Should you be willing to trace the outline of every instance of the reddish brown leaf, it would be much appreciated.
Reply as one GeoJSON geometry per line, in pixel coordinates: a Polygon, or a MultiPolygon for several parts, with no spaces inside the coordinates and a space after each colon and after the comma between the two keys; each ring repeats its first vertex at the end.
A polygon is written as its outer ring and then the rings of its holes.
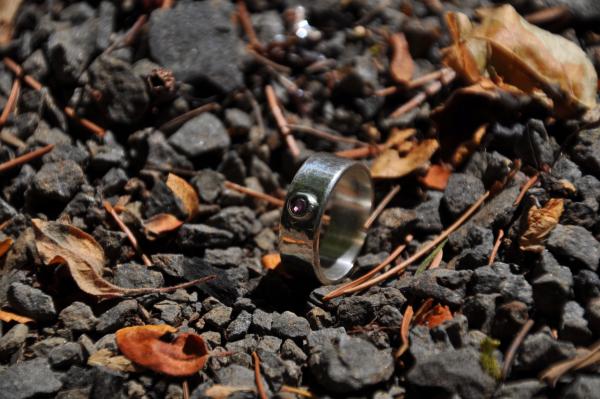
{"type": "Polygon", "coordinates": [[[527,227],[520,239],[520,249],[523,251],[539,253],[543,252],[545,238],[549,235],[552,230],[557,225],[564,208],[564,200],[552,198],[541,209],[534,205],[529,209],[527,221],[527,227]]]}
{"type": "Polygon", "coordinates": [[[433,307],[426,317],[424,322],[429,328],[433,328],[439,326],[444,322],[453,318],[453,316],[448,306],[443,306],[438,304],[433,307]]]}
{"type": "Polygon", "coordinates": [[[195,217],[199,211],[199,198],[194,188],[186,181],[180,177],[169,172],[166,183],[166,184],[174,194],[183,204],[186,210],[189,220],[195,217]]]}
{"type": "Polygon", "coordinates": [[[451,174],[451,170],[447,166],[434,164],[428,170],[425,176],[420,179],[421,183],[426,187],[435,190],[443,191],[446,188],[448,180],[451,174]]]}
{"type": "Polygon", "coordinates": [[[395,82],[401,84],[406,84],[411,81],[414,70],[414,62],[410,53],[408,43],[403,33],[396,33],[391,35],[389,39],[392,50],[392,58],[390,62],[390,75],[395,82]]]}
{"type": "Polygon", "coordinates": [[[12,246],[13,242],[14,241],[10,238],[6,238],[0,242],[0,257],[4,256],[12,246]]]}
{"type": "Polygon", "coordinates": [[[115,337],[118,346],[123,355],[135,363],[160,373],[176,377],[191,376],[203,368],[209,356],[207,345],[201,336],[191,333],[181,333],[171,342],[167,342],[163,339],[166,334],[177,332],[175,328],[168,325],[149,325],[145,326],[137,326],[124,328],[117,331],[115,337]]]}
{"type": "Polygon", "coordinates": [[[9,323],[13,321],[18,323],[25,324],[30,322],[34,322],[34,320],[30,318],[23,316],[18,315],[11,312],[5,311],[0,310],[0,321],[4,322],[9,323]]]}
{"type": "Polygon", "coordinates": [[[404,313],[400,331],[400,335],[402,343],[401,347],[397,351],[395,354],[395,357],[398,358],[402,356],[410,346],[409,335],[411,322],[413,318],[414,312],[412,305],[408,305],[404,313]]]}
{"type": "Polygon", "coordinates": [[[278,267],[281,262],[281,258],[279,253],[272,253],[264,255],[261,259],[261,262],[263,267],[270,270],[273,270],[278,267]]]}
{"type": "Polygon", "coordinates": [[[148,238],[153,239],[165,234],[172,232],[178,229],[184,223],[173,215],[165,213],[161,213],[150,218],[143,222],[144,229],[146,230],[148,238]]]}

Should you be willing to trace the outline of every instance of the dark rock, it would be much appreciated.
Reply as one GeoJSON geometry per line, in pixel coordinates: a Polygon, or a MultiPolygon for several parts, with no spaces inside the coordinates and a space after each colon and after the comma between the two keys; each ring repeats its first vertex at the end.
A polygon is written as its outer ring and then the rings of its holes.
{"type": "Polygon", "coordinates": [[[119,398],[124,396],[123,387],[125,383],[127,374],[102,367],[96,367],[93,379],[93,383],[89,398],[94,399],[119,398]]]}
{"type": "MultiPolygon", "coordinates": [[[[255,376],[253,371],[240,365],[233,364],[216,371],[215,376],[216,382],[224,385],[241,386],[254,386],[255,382],[255,376]]],[[[263,385],[267,391],[267,395],[270,393],[267,382],[265,381],[263,376],[263,385]]]]}
{"type": "Polygon", "coordinates": [[[597,273],[589,270],[581,270],[575,275],[574,280],[574,292],[577,299],[580,303],[585,304],[593,298],[600,296],[600,278],[597,273]]]}
{"type": "Polygon", "coordinates": [[[17,212],[9,203],[0,198],[0,222],[2,222],[12,218],[12,217],[16,216],[17,212]]]}
{"type": "Polygon", "coordinates": [[[448,183],[444,191],[444,196],[442,200],[442,205],[452,220],[457,218],[485,192],[485,188],[481,180],[472,175],[459,173],[453,173],[448,180],[448,183]]]}
{"type": "Polygon", "coordinates": [[[20,348],[24,344],[26,339],[29,332],[29,328],[24,324],[17,324],[11,328],[0,337],[0,360],[6,359],[20,348]]]}
{"type": "Polygon", "coordinates": [[[103,176],[100,183],[102,192],[106,198],[107,197],[120,193],[128,182],[129,178],[126,172],[121,168],[112,168],[103,176]]]}
{"type": "Polygon", "coordinates": [[[249,278],[249,274],[248,269],[242,266],[225,270],[213,267],[204,263],[198,258],[189,258],[184,261],[184,278],[188,280],[193,280],[209,276],[217,276],[219,277],[198,285],[198,289],[206,294],[217,298],[227,305],[233,305],[237,299],[244,296],[248,291],[246,284],[249,278]]]}
{"type": "Polygon", "coordinates": [[[135,74],[128,63],[111,56],[104,55],[95,59],[88,69],[89,81],[90,86],[101,95],[100,101],[96,103],[101,109],[101,113],[106,116],[112,123],[121,124],[133,124],[143,116],[149,104],[149,99],[144,81],[135,74]]]}
{"type": "Polygon", "coordinates": [[[497,307],[494,321],[492,331],[493,336],[502,339],[507,339],[514,336],[526,322],[529,317],[528,310],[528,306],[522,302],[516,301],[505,303],[497,307]]]}
{"type": "Polygon", "coordinates": [[[495,313],[496,306],[495,304],[498,294],[477,294],[473,296],[467,297],[463,306],[462,311],[468,320],[469,328],[481,330],[485,333],[489,333],[491,329],[495,313]]]}
{"type": "Polygon", "coordinates": [[[576,399],[591,398],[595,396],[599,392],[600,388],[600,377],[593,375],[577,375],[574,380],[564,388],[560,397],[564,399],[576,399]]]}
{"type": "Polygon", "coordinates": [[[587,320],[584,317],[585,310],[575,301],[568,301],[565,305],[562,311],[562,316],[558,331],[559,339],[572,342],[574,345],[581,346],[586,346],[590,344],[592,337],[592,331],[589,329],[587,320]]]}
{"type": "Polygon", "coordinates": [[[34,177],[31,188],[32,194],[41,201],[45,200],[54,201],[65,204],[79,191],[81,186],[86,182],[85,176],[80,166],[72,160],[61,161],[44,164],[34,177]]]}
{"type": "Polygon", "coordinates": [[[273,315],[264,311],[260,309],[256,309],[252,315],[251,330],[258,334],[266,334],[270,333],[273,319],[273,315]]]}
{"type": "Polygon", "coordinates": [[[239,109],[235,108],[229,108],[225,110],[225,121],[230,131],[234,135],[244,135],[248,133],[251,128],[253,124],[252,120],[249,114],[239,109]]]}
{"type": "Polygon", "coordinates": [[[247,176],[247,169],[244,162],[241,158],[236,151],[229,151],[223,156],[222,160],[217,169],[218,172],[223,174],[227,179],[236,183],[243,185],[247,176]]]}
{"type": "Polygon", "coordinates": [[[201,200],[208,203],[213,203],[218,197],[223,189],[223,185],[225,181],[225,177],[221,173],[208,169],[204,169],[197,172],[197,173],[190,181],[198,193],[201,200]]]}
{"type": "Polygon", "coordinates": [[[144,205],[144,213],[147,218],[163,213],[169,213],[177,217],[181,220],[186,220],[187,216],[187,212],[184,204],[162,180],[157,180],[153,186],[150,195],[146,200],[144,205]]]}
{"type": "Polygon", "coordinates": [[[252,315],[246,311],[241,311],[235,319],[230,323],[225,332],[225,338],[228,340],[235,340],[243,338],[246,334],[249,329],[252,322],[252,315]]]}
{"type": "Polygon", "coordinates": [[[438,268],[430,270],[427,270],[413,277],[406,288],[408,294],[424,299],[433,298],[434,300],[454,306],[461,306],[463,303],[466,286],[471,276],[472,271],[456,271],[447,269],[438,268]]]}
{"type": "Polygon", "coordinates": [[[172,146],[191,159],[195,159],[212,153],[225,151],[230,146],[230,138],[221,121],[214,115],[210,113],[204,113],[188,121],[171,136],[168,141],[172,146]]]}
{"type": "Polygon", "coordinates": [[[363,296],[350,296],[352,297],[343,298],[340,302],[337,308],[337,319],[344,327],[361,326],[366,325],[374,319],[374,311],[372,303],[368,299],[363,296]]]}
{"type": "Polygon", "coordinates": [[[552,231],[547,241],[547,247],[553,255],[555,255],[559,261],[564,261],[568,266],[572,266],[576,268],[584,268],[596,271],[598,269],[598,265],[600,258],[600,244],[589,231],[584,228],[579,226],[558,224],[552,231]]]}
{"type": "Polygon", "coordinates": [[[505,302],[516,300],[529,304],[533,304],[532,289],[526,279],[521,275],[511,273],[510,265],[502,262],[496,262],[488,267],[480,267],[474,271],[471,282],[471,288],[474,293],[490,294],[499,293],[505,302]]]}
{"type": "Polygon", "coordinates": [[[180,254],[156,254],[151,256],[152,265],[156,268],[160,269],[163,273],[169,276],[176,277],[183,277],[184,270],[183,268],[184,256],[180,254]]]}
{"type": "Polygon", "coordinates": [[[61,374],[51,370],[48,360],[43,358],[38,358],[26,361],[15,364],[0,372],[0,399],[22,399],[31,398],[40,395],[51,395],[59,391],[63,384],[60,379],[61,374]]]}
{"type": "Polygon", "coordinates": [[[530,119],[527,124],[523,134],[519,139],[514,141],[514,150],[518,158],[522,159],[524,162],[537,168],[541,168],[545,165],[553,165],[555,158],[555,154],[559,149],[554,137],[549,136],[542,121],[535,119],[530,119]]]}
{"type": "Polygon", "coordinates": [[[93,330],[96,324],[97,320],[89,306],[81,302],[73,302],[72,304],[62,310],[59,315],[59,318],[65,327],[71,330],[85,332],[93,330]]]}
{"type": "Polygon", "coordinates": [[[224,247],[232,244],[234,240],[234,235],[229,231],[202,224],[188,224],[186,223],[178,230],[176,238],[176,246],[185,251],[194,251],[210,247],[224,247]]]}
{"type": "Polygon", "coordinates": [[[439,211],[441,201],[443,194],[438,192],[430,191],[428,194],[429,198],[427,201],[423,202],[414,209],[417,216],[414,226],[415,229],[423,233],[434,234],[439,233],[443,228],[439,211]]]}
{"type": "Polygon", "coordinates": [[[407,375],[407,381],[410,387],[417,395],[424,396],[440,394],[449,395],[457,395],[465,399],[473,399],[491,396],[496,384],[495,380],[486,373],[480,366],[480,352],[466,348],[464,349],[444,351],[417,361],[407,375]],[[441,374],[445,378],[438,378],[441,374]]]}
{"type": "Polygon", "coordinates": [[[203,261],[212,266],[216,267],[227,268],[239,266],[242,262],[244,257],[244,253],[242,249],[238,247],[232,247],[225,249],[206,249],[203,261]]]}
{"type": "Polygon", "coordinates": [[[552,176],[553,176],[559,179],[565,179],[573,183],[577,181],[582,177],[582,173],[574,162],[571,161],[565,154],[561,154],[558,159],[553,165],[551,172],[552,176]]]}
{"type": "Polygon", "coordinates": [[[70,160],[75,162],[83,168],[86,168],[89,158],[88,153],[83,149],[79,147],[69,144],[63,143],[55,146],[53,150],[43,156],[42,159],[44,163],[58,162],[61,161],[70,160]]]}
{"type": "Polygon", "coordinates": [[[577,140],[571,152],[573,159],[583,170],[597,177],[600,177],[600,129],[597,128],[589,130],[583,130],[578,133],[577,140]]]}
{"type": "Polygon", "coordinates": [[[275,314],[273,318],[271,329],[275,335],[284,338],[298,339],[306,337],[311,332],[309,322],[304,317],[300,317],[289,311],[286,311],[281,314],[275,314]]]}
{"type": "Polygon", "coordinates": [[[27,139],[26,143],[32,146],[36,145],[43,146],[51,144],[57,145],[60,144],[72,144],[72,138],[61,130],[57,128],[51,128],[45,121],[41,120],[37,126],[33,134],[27,139]]]}
{"type": "Polygon", "coordinates": [[[283,359],[289,359],[294,361],[299,364],[304,364],[308,358],[304,351],[290,339],[286,339],[281,346],[281,355],[283,359]]]}
{"type": "Polygon", "coordinates": [[[39,81],[45,80],[49,72],[49,66],[44,54],[42,50],[38,49],[31,54],[22,64],[24,70],[26,74],[30,75],[39,81]]]}
{"type": "Polygon", "coordinates": [[[116,285],[127,288],[133,288],[150,287],[155,288],[164,286],[164,278],[160,272],[149,270],[147,266],[131,263],[125,263],[127,264],[118,265],[115,269],[113,280],[116,285]]]}
{"type": "Polygon", "coordinates": [[[71,85],[76,83],[82,73],[85,69],[91,59],[95,47],[96,31],[96,23],[92,22],[88,22],[65,29],[56,30],[48,39],[47,46],[47,56],[52,69],[53,75],[59,82],[71,85]]]}
{"type": "MultiPolygon", "coordinates": [[[[108,230],[102,226],[98,226],[92,233],[94,237],[102,247],[109,258],[117,261],[130,256],[128,256],[131,252],[130,244],[126,235],[124,232],[118,231],[108,230]]],[[[84,197],[78,194],[69,204],[65,210],[65,212],[74,210],[72,205],[76,205],[74,201],[81,199],[81,205],[87,205],[91,207],[95,206],[95,202],[89,203],[89,196],[84,197]]],[[[74,213],[79,215],[79,209],[74,213]]],[[[71,214],[73,213],[69,212],[67,213],[71,214]]]]}
{"type": "Polygon", "coordinates": [[[220,330],[224,329],[231,320],[232,308],[225,306],[217,306],[204,315],[203,318],[209,326],[220,330]]]}
{"type": "Polygon", "coordinates": [[[379,350],[369,342],[357,337],[353,337],[343,334],[333,341],[312,349],[310,353],[309,364],[312,375],[326,390],[337,393],[346,393],[359,390],[379,383],[390,378],[394,370],[394,360],[389,350],[379,350]]]}
{"type": "Polygon", "coordinates": [[[494,235],[491,229],[479,226],[474,226],[467,234],[466,240],[469,244],[468,247],[463,248],[461,252],[455,257],[455,267],[457,270],[464,269],[473,269],[478,268],[487,264],[494,245],[494,235]]]}
{"type": "Polygon", "coordinates": [[[40,290],[21,283],[12,283],[8,291],[8,301],[11,306],[18,314],[29,317],[39,322],[46,322],[53,321],[57,315],[53,299],[51,297],[40,290]]]}
{"type": "Polygon", "coordinates": [[[103,174],[107,172],[112,168],[118,167],[123,168],[127,168],[127,157],[123,147],[116,143],[112,143],[109,145],[105,145],[95,146],[90,150],[91,156],[89,168],[99,174],[103,174]]]}
{"type": "Polygon", "coordinates": [[[106,311],[98,318],[98,322],[95,329],[101,334],[105,334],[113,332],[120,328],[128,326],[128,322],[137,315],[138,309],[138,303],[134,300],[124,300],[106,311]]]}
{"type": "Polygon", "coordinates": [[[600,335],[600,298],[598,297],[589,301],[586,307],[586,318],[588,322],[590,328],[595,335],[600,335]]]}
{"type": "Polygon", "coordinates": [[[48,359],[49,363],[55,368],[65,368],[74,364],[81,363],[83,359],[83,355],[81,345],[75,342],[68,342],[63,345],[58,346],[52,349],[49,354],[48,359]]]}
{"type": "Polygon", "coordinates": [[[383,211],[380,216],[377,220],[378,224],[393,229],[405,229],[412,223],[417,219],[418,215],[416,211],[397,207],[392,207],[383,211]]]}
{"type": "Polygon", "coordinates": [[[224,92],[230,91],[242,85],[243,81],[242,74],[240,70],[239,39],[230,22],[231,7],[223,2],[215,3],[187,3],[179,4],[176,8],[167,10],[155,10],[150,17],[149,41],[150,53],[159,64],[172,70],[177,79],[192,84],[210,83],[224,92]],[[198,21],[204,21],[199,27],[198,21]],[[225,53],[222,49],[229,49],[225,53]]]}
{"type": "Polygon", "coordinates": [[[223,209],[215,215],[211,216],[208,220],[208,224],[232,232],[237,241],[244,241],[251,236],[259,232],[261,227],[254,212],[248,207],[231,206],[223,209]]]}
{"type": "Polygon", "coordinates": [[[99,50],[103,51],[107,49],[110,45],[111,34],[115,31],[115,23],[117,12],[116,6],[112,3],[108,1],[103,1],[99,4],[98,13],[98,29],[96,39],[96,45],[99,50]]]}
{"type": "Polygon", "coordinates": [[[549,335],[543,332],[533,334],[529,334],[524,340],[520,349],[517,354],[514,366],[516,372],[522,370],[531,373],[536,373],[546,368],[550,365],[556,362],[574,357],[576,353],[574,345],[563,341],[556,340],[549,335]]]}
{"type": "Polygon", "coordinates": [[[160,312],[160,319],[166,322],[167,324],[176,326],[180,324],[182,320],[182,307],[177,303],[173,301],[168,300],[164,300],[155,304],[152,306],[160,312]]]}
{"type": "MultiPolygon", "coordinates": [[[[173,148],[168,142],[162,132],[151,130],[147,142],[148,150],[146,160],[146,164],[151,167],[178,168],[186,170],[193,170],[193,164],[188,159],[173,148]]],[[[142,135],[145,131],[144,129],[141,133],[142,135]]],[[[134,139],[130,136],[130,141],[134,139]]]]}
{"type": "Polygon", "coordinates": [[[530,399],[538,396],[545,388],[545,384],[536,379],[528,379],[524,380],[512,381],[502,385],[494,395],[494,399],[530,399]]]}
{"type": "Polygon", "coordinates": [[[52,349],[58,346],[65,344],[68,341],[62,337],[49,337],[35,343],[30,348],[34,354],[38,357],[47,357],[52,349]]]}
{"type": "Polygon", "coordinates": [[[482,152],[480,151],[474,153],[468,162],[465,168],[465,173],[471,174],[483,181],[484,185],[488,187],[496,181],[501,180],[510,174],[512,163],[510,160],[496,151],[489,152],[487,151],[482,152]]]}

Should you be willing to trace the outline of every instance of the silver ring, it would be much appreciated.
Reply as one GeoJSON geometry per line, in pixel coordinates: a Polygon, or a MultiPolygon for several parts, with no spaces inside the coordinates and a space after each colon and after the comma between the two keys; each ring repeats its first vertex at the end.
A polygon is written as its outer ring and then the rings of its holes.
{"type": "Polygon", "coordinates": [[[352,272],[355,259],[363,245],[366,235],[364,224],[369,216],[373,200],[373,188],[369,170],[363,164],[320,152],[308,158],[298,171],[290,184],[282,213],[279,242],[282,264],[286,270],[314,275],[323,284],[334,284],[352,272]]]}

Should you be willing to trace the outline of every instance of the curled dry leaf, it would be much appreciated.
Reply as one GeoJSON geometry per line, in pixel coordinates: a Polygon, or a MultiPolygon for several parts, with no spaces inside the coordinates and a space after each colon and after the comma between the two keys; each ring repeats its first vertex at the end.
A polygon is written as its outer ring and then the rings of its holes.
{"type": "Polygon", "coordinates": [[[117,345],[122,353],[133,362],[157,372],[176,377],[188,376],[194,374],[203,368],[209,356],[208,349],[204,340],[201,336],[191,333],[181,333],[171,342],[164,341],[165,335],[177,332],[175,328],[168,325],[148,325],[146,326],[137,326],[124,328],[117,331],[115,336],[117,345]]]}
{"type": "Polygon", "coordinates": [[[391,149],[387,149],[374,160],[371,167],[371,174],[373,178],[383,178],[390,179],[402,177],[412,172],[421,167],[425,166],[432,156],[437,150],[439,146],[438,141],[434,139],[426,139],[414,146],[406,156],[400,157],[398,151],[391,149]]]}
{"type": "Polygon", "coordinates": [[[23,316],[18,315],[11,312],[0,310],[0,321],[4,322],[9,323],[13,321],[21,324],[25,324],[30,322],[34,322],[34,320],[30,318],[23,316]]]}
{"type": "Polygon", "coordinates": [[[564,199],[550,199],[541,209],[534,205],[529,210],[527,220],[527,227],[520,239],[520,250],[528,252],[541,253],[544,248],[544,241],[557,224],[564,209],[564,199]]]}
{"type": "Polygon", "coordinates": [[[171,292],[177,289],[190,286],[213,279],[215,276],[211,276],[169,287],[155,288],[125,288],[114,285],[102,277],[104,267],[106,263],[104,251],[92,236],[73,226],[56,222],[49,222],[38,219],[31,219],[35,236],[35,241],[38,252],[43,262],[49,265],[65,264],[74,280],[81,290],[91,295],[104,299],[118,297],[126,295],[137,295],[161,292],[171,292]]]}
{"type": "Polygon", "coordinates": [[[437,304],[427,314],[424,319],[424,324],[430,328],[434,328],[440,325],[444,322],[453,318],[453,316],[448,306],[437,304]]]}
{"type": "Polygon", "coordinates": [[[143,222],[143,226],[149,239],[154,239],[165,234],[172,232],[176,230],[183,225],[183,222],[178,219],[173,215],[165,213],[161,213],[154,216],[148,219],[143,222]]]}
{"type": "Polygon", "coordinates": [[[414,62],[410,53],[408,43],[403,33],[396,33],[391,35],[389,39],[392,50],[392,57],[390,63],[390,75],[395,82],[401,84],[407,84],[412,78],[414,70],[414,62]]]}
{"type": "Polygon", "coordinates": [[[186,210],[188,216],[188,220],[193,219],[199,211],[199,198],[194,188],[185,180],[175,174],[169,173],[166,184],[174,194],[183,204],[186,210]]]}
{"type": "Polygon", "coordinates": [[[124,356],[120,355],[116,355],[108,349],[104,348],[97,351],[92,354],[88,359],[87,364],[90,366],[100,366],[108,368],[114,370],[124,372],[136,372],[140,371],[140,368],[135,366],[129,359],[124,356]]]}
{"type": "Polygon", "coordinates": [[[444,62],[460,74],[464,79],[473,84],[486,80],[492,81],[502,88],[511,86],[545,103],[549,103],[559,117],[569,117],[595,107],[596,99],[597,75],[593,66],[582,49],[571,41],[530,24],[518,14],[512,6],[505,5],[495,8],[484,8],[477,11],[482,22],[473,25],[466,15],[459,13],[447,13],[447,21],[454,43],[443,51],[444,62]]]}
{"type": "Polygon", "coordinates": [[[279,253],[271,253],[264,255],[261,259],[262,266],[266,269],[273,270],[277,268],[281,262],[281,257],[279,253]]]}
{"type": "Polygon", "coordinates": [[[430,167],[425,175],[420,180],[422,184],[426,187],[430,189],[442,191],[446,188],[449,178],[452,172],[449,167],[443,165],[439,165],[435,164],[430,167]]]}
{"type": "Polygon", "coordinates": [[[22,0],[0,0],[0,45],[4,45],[9,43],[11,39],[14,27],[13,23],[22,0]]]}

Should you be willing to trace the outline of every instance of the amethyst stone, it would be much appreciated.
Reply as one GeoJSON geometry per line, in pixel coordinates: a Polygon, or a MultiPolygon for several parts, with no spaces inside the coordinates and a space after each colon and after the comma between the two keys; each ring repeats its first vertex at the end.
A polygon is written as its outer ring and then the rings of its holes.
{"type": "Polygon", "coordinates": [[[298,217],[303,216],[306,212],[308,208],[308,201],[303,197],[298,196],[291,199],[289,205],[289,209],[292,214],[293,215],[298,217]]]}

